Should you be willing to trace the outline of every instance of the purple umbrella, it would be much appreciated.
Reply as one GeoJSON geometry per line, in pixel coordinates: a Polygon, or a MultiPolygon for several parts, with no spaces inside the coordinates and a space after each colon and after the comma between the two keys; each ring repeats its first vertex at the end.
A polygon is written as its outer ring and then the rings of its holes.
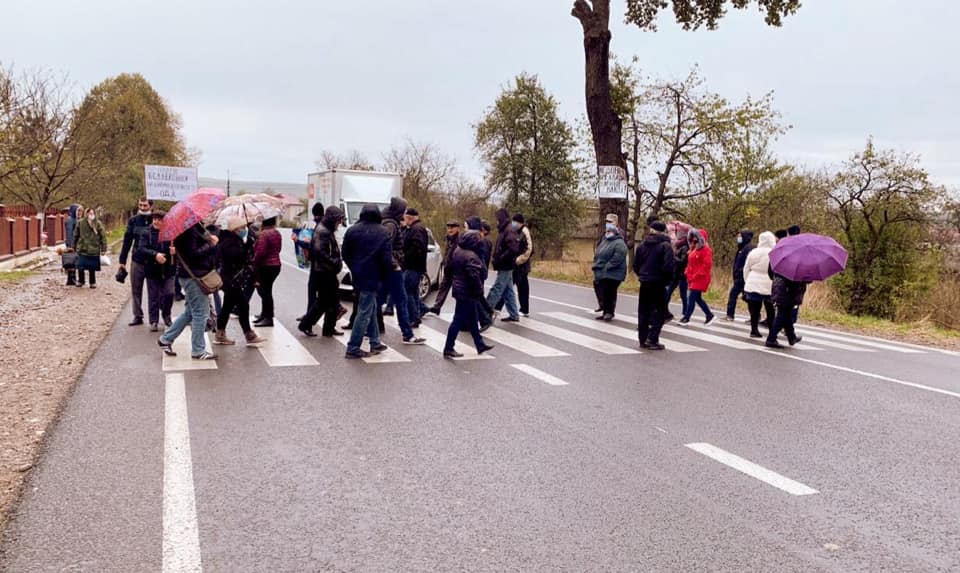
{"type": "Polygon", "coordinates": [[[787,237],[778,242],[770,254],[771,267],[774,272],[790,280],[801,282],[821,281],[844,270],[848,256],[847,251],[831,237],[813,234],[801,234],[787,237]]]}

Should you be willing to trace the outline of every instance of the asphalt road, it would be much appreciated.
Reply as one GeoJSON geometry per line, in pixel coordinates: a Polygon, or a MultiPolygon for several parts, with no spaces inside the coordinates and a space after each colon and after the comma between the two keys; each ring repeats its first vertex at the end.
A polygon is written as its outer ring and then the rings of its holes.
{"type": "MultiPolygon", "coordinates": [[[[664,336],[667,352],[639,352],[631,331],[636,298],[621,294],[619,322],[596,328],[592,290],[534,280],[531,319],[497,329],[493,358],[445,362],[436,347],[404,347],[395,328],[384,339],[395,350],[375,362],[346,361],[342,341],[291,335],[305,303],[306,274],[286,264],[276,287],[280,328],[262,330],[272,341],[262,349],[220,346],[216,369],[192,369],[189,361],[164,360],[146,328],[129,328],[126,310],[86,370],[28,483],[26,495],[0,546],[0,571],[201,571],[960,571],[960,355],[800,326],[805,342],[793,350],[767,351],[746,337],[744,323],[670,329],[664,336]]],[[[443,333],[446,321],[427,319],[421,334],[443,333]]]]}

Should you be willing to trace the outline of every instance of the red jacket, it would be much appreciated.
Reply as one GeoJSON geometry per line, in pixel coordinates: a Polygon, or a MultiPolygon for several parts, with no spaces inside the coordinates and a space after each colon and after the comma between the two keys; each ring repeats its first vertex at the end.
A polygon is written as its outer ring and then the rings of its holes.
{"type": "Polygon", "coordinates": [[[253,265],[256,268],[271,267],[277,267],[281,266],[280,252],[282,248],[282,237],[275,227],[262,230],[255,243],[253,265]]]}
{"type": "Polygon", "coordinates": [[[703,238],[702,246],[695,249],[690,250],[688,257],[688,262],[686,270],[686,276],[689,289],[704,292],[708,290],[711,282],[712,268],[712,250],[707,242],[707,233],[704,229],[699,231],[703,238]]]}

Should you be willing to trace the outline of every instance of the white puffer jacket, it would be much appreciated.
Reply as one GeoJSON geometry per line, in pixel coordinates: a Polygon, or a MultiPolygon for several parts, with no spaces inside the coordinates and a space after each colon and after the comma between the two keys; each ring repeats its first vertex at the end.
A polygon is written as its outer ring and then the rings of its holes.
{"type": "Polygon", "coordinates": [[[751,251],[746,260],[743,271],[745,280],[744,292],[768,296],[772,294],[772,279],[768,276],[769,258],[770,252],[776,244],[776,236],[767,230],[759,235],[758,246],[751,251]]]}

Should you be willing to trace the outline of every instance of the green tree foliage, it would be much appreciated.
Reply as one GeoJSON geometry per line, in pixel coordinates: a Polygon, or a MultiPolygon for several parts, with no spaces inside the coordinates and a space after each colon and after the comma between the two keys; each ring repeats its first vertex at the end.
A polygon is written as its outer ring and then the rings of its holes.
{"type": "Polygon", "coordinates": [[[83,145],[97,148],[101,159],[91,168],[84,169],[72,186],[76,195],[85,197],[87,202],[101,205],[109,212],[129,211],[144,193],[143,164],[152,164],[178,166],[188,164],[191,160],[181,133],[182,122],[144,77],[138,74],[122,74],[105,80],[89,91],[77,110],[78,116],[85,118],[85,122],[78,126],[78,137],[83,145]]]}
{"type": "Polygon", "coordinates": [[[853,155],[831,182],[828,194],[832,212],[849,255],[846,271],[835,280],[847,312],[894,318],[899,304],[910,298],[923,294],[937,277],[937,254],[929,248],[928,239],[936,213],[940,212],[946,192],[930,182],[917,157],[888,150],[877,150],[869,139],[864,150],[853,155]]]}
{"type": "Polygon", "coordinates": [[[745,9],[754,3],[764,14],[767,25],[780,27],[783,18],[796,12],[801,4],[800,0],[627,0],[626,22],[648,30],[656,30],[656,18],[662,10],[671,6],[677,21],[686,31],[703,27],[714,30],[726,12],[728,5],[736,9],[745,9]]]}
{"type": "Polygon", "coordinates": [[[547,250],[558,251],[575,228],[582,209],[583,198],[578,189],[577,171],[573,158],[575,143],[571,128],[557,114],[557,103],[544,89],[535,75],[519,75],[514,84],[503,92],[476,127],[475,143],[487,165],[487,181],[490,188],[503,196],[506,208],[512,212],[522,211],[543,248],[538,251],[541,255],[547,250]]]}

